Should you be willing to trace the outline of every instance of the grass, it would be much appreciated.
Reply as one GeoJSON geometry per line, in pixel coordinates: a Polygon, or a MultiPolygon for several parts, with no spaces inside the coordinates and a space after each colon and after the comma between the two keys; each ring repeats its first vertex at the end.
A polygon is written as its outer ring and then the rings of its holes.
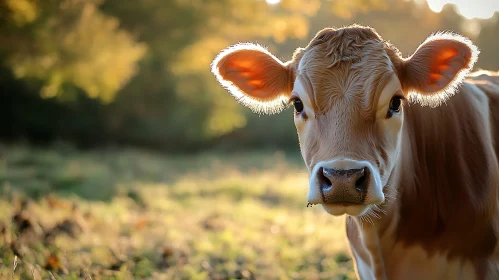
{"type": "Polygon", "coordinates": [[[307,174],[299,154],[291,155],[278,152],[252,152],[232,154],[202,154],[194,156],[170,156],[132,150],[80,152],[64,147],[41,150],[19,146],[7,146],[0,149],[0,279],[354,279],[352,263],[346,251],[343,219],[329,216],[320,207],[306,208],[307,174]]]}

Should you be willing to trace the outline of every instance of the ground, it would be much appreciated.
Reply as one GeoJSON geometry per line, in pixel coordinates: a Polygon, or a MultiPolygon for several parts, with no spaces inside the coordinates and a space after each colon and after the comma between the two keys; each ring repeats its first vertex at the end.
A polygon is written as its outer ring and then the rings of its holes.
{"type": "Polygon", "coordinates": [[[21,146],[1,146],[0,154],[0,279],[15,279],[317,279],[354,279],[352,263],[346,249],[343,219],[329,216],[320,207],[306,208],[307,174],[299,154],[262,151],[226,154],[209,153],[192,156],[171,156],[135,150],[106,150],[81,152],[64,146],[48,149],[38,149],[21,146]]]}

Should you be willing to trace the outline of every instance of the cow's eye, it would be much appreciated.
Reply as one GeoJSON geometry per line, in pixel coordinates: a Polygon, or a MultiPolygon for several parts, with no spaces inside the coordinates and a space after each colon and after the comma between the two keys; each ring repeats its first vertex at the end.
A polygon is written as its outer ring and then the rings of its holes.
{"type": "Polygon", "coordinates": [[[400,112],[400,110],[402,102],[402,97],[400,96],[394,96],[391,100],[389,106],[390,111],[395,112],[400,112]]]}
{"type": "Polygon", "coordinates": [[[403,96],[393,96],[391,100],[389,105],[389,109],[387,113],[387,118],[391,118],[392,117],[394,113],[396,113],[400,112],[402,103],[403,96]]]}
{"type": "Polygon", "coordinates": [[[302,101],[299,99],[297,98],[293,100],[293,104],[295,109],[297,113],[301,113],[303,111],[304,107],[302,101]]]}

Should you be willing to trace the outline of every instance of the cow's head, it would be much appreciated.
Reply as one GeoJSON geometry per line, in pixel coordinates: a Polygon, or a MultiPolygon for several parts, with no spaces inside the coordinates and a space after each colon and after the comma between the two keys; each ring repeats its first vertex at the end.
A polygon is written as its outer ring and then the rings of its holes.
{"type": "Polygon", "coordinates": [[[243,105],[258,113],[279,113],[289,104],[294,104],[294,121],[299,137],[301,152],[309,171],[310,183],[307,201],[312,204],[321,204],[328,213],[335,215],[345,214],[356,216],[364,215],[374,206],[384,202],[386,185],[400,153],[402,128],[404,120],[404,108],[410,100],[424,105],[437,106],[451,96],[476,61],[478,50],[470,41],[460,36],[448,33],[433,35],[420,45],[411,57],[404,59],[395,47],[385,41],[371,28],[355,26],[338,29],[324,29],[317,34],[307,47],[296,49],[292,60],[284,63],[257,44],[239,44],[223,50],[212,63],[212,71],[220,83],[243,105]]]}

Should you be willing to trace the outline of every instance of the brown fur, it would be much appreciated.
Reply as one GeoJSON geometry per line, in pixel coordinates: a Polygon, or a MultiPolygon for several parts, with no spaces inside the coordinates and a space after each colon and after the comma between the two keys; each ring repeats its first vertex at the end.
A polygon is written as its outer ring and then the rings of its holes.
{"type": "MultiPolygon", "coordinates": [[[[497,244],[497,229],[492,221],[497,218],[497,198],[498,168],[490,128],[486,125],[490,116],[494,128],[498,126],[497,115],[489,114],[489,109],[477,110],[487,104],[482,92],[475,92],[467,86],[463,86],[460,93],[449,100],[446,105],[435,109],[414,104],[405,107],[405,119],[404,128],[410,137],[402,142],[402,149],[408,160],[400,159],[400,163],[409,162],[409,167],[400,164],[396,167],[404,172],[397,185],[400,185],[396,211],[400,219],[395,232],[395,240],[408,246],[415,245],[422,246],[430,256],[436,253],[445,254],[450,258],[469,259],[476,265],[478,279],[485,279],[487,260],[492,254],[497,244]]],[[[370,139],[378,152],[378,157],[372,160],[383,170],[387,160],[382,135],[377,135],[372,127],[373,108],[376,108],[377,93],[376,86],[382,90],[384,73],[389,73],[390,66],[403,83],[404,91],[410,91],[412,87],[422,87],[422,82],[411,68],[404,68],[405,61],[392,46],[383,41],[370,29],[361,28],[340,32],[329,30],[320,32],[307,48],[310,53],[303,54],[303,68],[311,72],[309,76],[313,85],[322,89],[314,89],[314,101],[320,114],[326,117],[318,117],[318,134],[313,136],[307,135],[305,141],[322,141],[326,139],[339,139],[337,135],[327,134],[333,131],[344,134],[343,139],[370,139]],[[346,119],[332,105],[343,108],[359,106],[360,115],[350,114],[349,124],[332,126],[331,124],[346,119]],[[343,93],[345,97],[363,92],[369,96],[346,104],[343,100],[331,92],[343,93]],[[355,73],[356,66],[366,60],[359,66],[360,71],[355,73]],[[324,60],[324,54],[332,60],[324,60]],[[366,68],[372,70],[368,72],[361,70],[366,68]],[[387,65],[379,62],[392,62],[387,65]]],[[[312,168],[315,162],[339,156],[331,151],[340,151],[345,154],[352,153],[354,158],[369,155],[363,148],[373,147],[366,145],[357,146],[354,141],[341,141],[345,146],[337,147],[306,143],[302,146],[311,148],[303,154],[313,156],[308,168],[312,168]]],[[[498,84],[493,84],[489,76],[482,76],[477,86],[486,91],[495,109],[499,103],[498,84]]],[[[472,54],[467,53],[463,59],[468,62],[472,54]]],[[[367,248],[371,254],[376,250],[367,248]]]]}
{"type": "Polygon", "coordinates": [[[411,137],[402,142],[403,149],[408,151],[405,155],[412,166],[400,166],[404,173],[400,183],[404,187],[399,190],[400,221],[397,232],[397,238],[405,243],[422,245],[431,254],[437,251],[446,252],[451,256],[458,256],[472,258],[484,257],[491,254],[497,242],[496,233],[497,229],[493,227],[491,220],[497,217],[497,163],[489,126],[485,125],[489,117],[489,109],[475,110],[487,102],[482,94],[475,94],[465,86],[460,93],[449,100],[446,106],[436,109],[415,105],[406,107],[406,117],[405,128],[411,137]]]}
{"type": "Polygon", "coordinates": [[[428,38],[410,58],[403,58],[395,47],[384,40],[371,28],[354,25],[339,29],[328,28],[318,32],[308,46],[296,50],[291,61],[283,63],[267,55],[246,55],[244,49],[225,52],[215,59],[212,70],[223,85],[245,105],[253,109],[262,106],[262,111],[278,112],[283,108],[275,102],[283,95],[293,98],[297,94],[291,92],[295,79],[300,81],[309,97],[313,113],[307,112],[295,117],[303,158],[310,172],[317,163],[341,157],[366,161],[379,170],[385,196],[392,199],[380,206],[381,210],[371,209],[370,215],[379,215],[379,219],[364,227],[358,226],[364,221],[356,217],[348,217],[347,233],[358,272],[357,262],[361,260],[368,265],[377,279],[388,278],[397,274],[398,254],[411,248],[422,248],[428,261],[443,256],[449,260],[459,261],[471,263],[477,279],[492,279],[499,274],[499,266],[495,259],[499,258],[498,229],[499,168],[497,156],[499,145],[499,73],[485,72],[469,76],[464,84],[458,87],[475,62],[479,51],[467,39],[453,35],[443,34],[428,38]],[[395,74],[401,84],[401,93],[410,100],[403,103],[401,123],[393,122],[390,128],[400,132],[397,137],[388,135],[383,121],[388,116],[380,115],[378,102],[382,91],[395,74]]]}
{"type": "MultiPolygon", "coordinates": [[[[383,41],[373,29],[357,26],[338,30],[330,28],[318,32],[314,38],[305,49],[300,49],[299,53],[295,54],[293,62],[296,72],[298,64],[303,63],[304,75],[311,79],[313,98],[317,114],[323,114],[331,109],[334,99],[341,97],[354,98],[359,94],[365,93],[365,98],[361,98],[361,108],[368,119],[370,112],[366,112],[375,108],[377,99],[377,90],[382,89],[387,75],[391,74],[393,69],[398,70],[389,58],[389,54],[394,55],[398,52],[394,47],[383,41]],[[362,71],[366,69],[371,69],[371,71],[362,71]],[[321,87],[320,90],[314,87],[321,87]]],[[[401,60],[395,63],[400,64],[401,60]]]]}
{"type": "MultiPolygon", "coordinates": [[[[380,167],[388,165],[385,148],[386,142],[382,131],[378,130],[375,123],[377,102],[380,92],[386,84],[396,68],[389,58],[389,54],[394,56],[397,52],[393,47],[380,39],[379,35],[371,28],[356,27],[356,28],[338,30],[326,29],[318,33],[307,47],[294,56],[295,72],[301,62],[303,71],[297,75],[311,88],[306,92],[312,95],[312,101],[316,115],[316,133],[304,135],[300,141],[307,164],[310,170],[318,162],[339,156],[346,156],[358,159],[370,154],[366,149],[370,150],[373,145],[377,146],[377,153],[370,158],[363,158],[380,167]],[[366,146],[363,142],[357,143],[345,139],[365,139],[371,144],[366,146]],[[336,139],[340,141],[333,141],[328,145],[320,145],[322,139],[336,139]],[[333,106],[342,110],[335,110],[333,106]],[[333,50],[339,49],[338,53],[333,50]]],[[[396,60],[397,64],[403,63],[396,60]]],[[[390,175],[387,171],[384,175],[390,175]]]]}

